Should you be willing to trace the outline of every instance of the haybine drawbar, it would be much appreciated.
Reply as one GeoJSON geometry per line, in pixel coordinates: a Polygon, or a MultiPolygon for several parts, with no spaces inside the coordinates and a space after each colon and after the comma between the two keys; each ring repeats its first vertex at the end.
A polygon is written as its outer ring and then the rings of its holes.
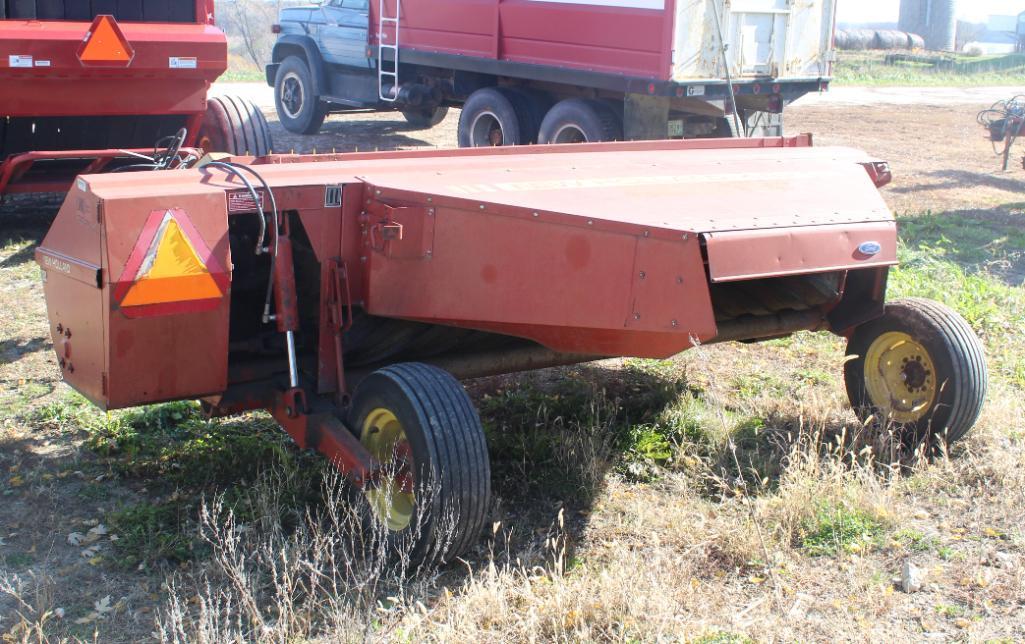
{"type": "Polygon", "coordinates": [[[975,423],[985,392],[986,370],[979,341],[959,316],[936,303],[911,299],[884,304],[888,269],[896,263],[896,225],[877,188],[890,180],[888,165],[854,149],[811,146],[811,137],[677,141],[307,156],[272,156],[173,172],[80,176],[36,255],[42,268],[53,341],[65,380],[103,409],[198,398],[214,417],[267,408],[300,446],[318,449],[366,493],[373,514],[396,535],[408,535],[418,558],[449,560],[472,545],[487,515],[489,473],[481,423],[458,379],[622,356],[664,358],[703,343],[770,339],[803,330],[826,330],[849,338],[845,377],[852,404],[873,427],[897,426],[908,440],[955,440],[975,423]],[[439,524],[451,527],[442,545],[439,524]]]}

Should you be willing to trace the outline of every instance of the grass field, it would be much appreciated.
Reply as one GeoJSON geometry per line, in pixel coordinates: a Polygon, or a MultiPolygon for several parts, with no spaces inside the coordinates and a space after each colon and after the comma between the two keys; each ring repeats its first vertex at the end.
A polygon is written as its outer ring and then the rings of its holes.
{"type": "Polygon", "coordinates": [[[911,64],[888,65],[883,62],[887,52],[877,51],[844,51],[838,53],[833,75],[835,85],[842,86],[1008,86],[1025,84],[1025,66],[1010,70],[965,74],[942,71],[932,71],[928,66],[911,64]]]}
{"type": "MultiPolygon", "coordinates": [[[[828,122],[827,142],[857,143],[892,160],[899,180],[883,194],[900,216],[900,266],[891,275],[890,297],[931,296],[956,308],[982,337],[990,364],[989,400],[975,431],[950,453],[927,460],[865,430],[847,407],[842,382],[843,341],[827,335],[805,333],[760,344],[706,346],[669,360],[620,360],[467,383],[487,430],[495,491],[491,526],[464,562],[412,578],[396,573],[373,551],[342,500],[347,491],[317,456],[298,451],[264,414],[208,422],[187,402],[103,415],[57,381],[33,251],[46,228],[46,202],[4,216],[0,237],[0,290],[3,294],[0,347],[0,628],[7,641],[401,641],[679,641],[727,643],[774,641],[1023,641],[1025,634],[1025,358],[1025,229],[1022,225],[1021,172],[993,173],[987,147],[962,132],[973,108],[886,111],[876,108],[844,108],[842,123],[827,109],[796,111],[803,130],[828,122]],[[907,561],[924,573],[924,588],[908,595],[895,583],[907,561]],[[892,134],[903,127],[929,132],[912,150],[892,134]],[[891,131],[872,126],[884,117],[891,131]]],[[[348,121],[336,116],[324,137],[344,138],[348,121]]]]}

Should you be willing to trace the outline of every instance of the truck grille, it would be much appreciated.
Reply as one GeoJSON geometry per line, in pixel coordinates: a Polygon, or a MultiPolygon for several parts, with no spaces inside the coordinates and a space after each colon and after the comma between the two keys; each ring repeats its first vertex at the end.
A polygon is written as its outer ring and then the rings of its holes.
{"type": "Polygon", "coordinates": [[[192,0],[0,0],[0,18],[16,19],[71,20],[90,21],[98,15],[105,14],[113,15],[118,21],[127,22],[133,21],[154,22],[196,23],[196,3],[192,0]]]}

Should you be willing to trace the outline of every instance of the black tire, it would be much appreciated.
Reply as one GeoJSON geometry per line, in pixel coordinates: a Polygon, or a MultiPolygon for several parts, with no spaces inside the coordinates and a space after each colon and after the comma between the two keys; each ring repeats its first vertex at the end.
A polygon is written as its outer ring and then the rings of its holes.
{"type": "Polygon", "coordinates": [[[549,110],[542,122],[538,137],[538,143],[570,143],[593,142],[621,140],[623,136],[622,120],[609,105],[598,100],[574,98],[561,101],[549,110]]]}
{"type": "Polygon", "coordinates": [[[912,419],[906,418],[895,421],[907,445],[927,441],[935,445],[953,442],[963,437],[971,428],[981,412],[987,390],[987,367],[981,342],[963,318],[949,307],[927,299],[909,298],[888,303],[882,317],[858,327],[848,343],[844,375],[848,395],[852,405],[864,421],[874,414],[880,425],[893,420],[900,414],[919,417],[912,419]],[[866,362],[877,362],[876,371],[882,374],[884,366],[896,363],[900,359],[900,380],[909,393],[900,388],[896,395],[909,397],[906,401],[896,399],[891,392],[887,401],[874,400],[866,373],[866,362]],[[900,357],[900,353],[915,347],[906,341],[902,350],[899,337],[889,341],[883,335],[891,333],[907,334],[926,354],[900,357]],[[894,348],[878,353],[872,349],[892,343],[894,348]],[[882,361],[892,356],[892,361],[882,361]]]}
{"type": "Polygon", "coordinates": [[[265,117],[258,107],[250,101],[237,96],[225,95],[212,97],[208,100],[207,109],[199,135],[199,146],[207,152],[221,152],[237,155],[262,156],[271,153],[273,146],[273,141],[269,126],[265,117]]]}
{"type": "Polygon", "coordinates": [[[402,111],[402,114],[407,122],[413,127],[421,129],[429,129],[441,123],[447,116],[449,107],[439,106],[432,108],[413,108],[402,111]]]}
{"type": "Polygon", "coordinates": [[[548,96],[541,92],[527,88],[511,87],[505,87],[500,90],[509,98],[515,109],[518,117],[520,126],[521,144],[530,144],[537,143],[540,127],[546,113],[551,108],[552,102],[548,96]]]}
{"type": "Polygon", "coordinates": [[[312,75],[306,61],[296,56],[290,56],[285,58],[278,68],[274,86],[276,112],[283,127],[292,133],[308,135],[318,133],[327,115],[327,105],[321,101],[314,91],[312,75]]]}
{"type": "Polygon", "coordinates": [[[489,87],[477,90],[471,94],[464,104],[460,115],[457,134],[459,147],[480,147],[518,145],[530,142],[528,133],[523,130],[522,113],[515,107],[519,97],[506,89],[489,87]]]}
{"type": "MultiPolygon", "coordinates": [[[[479,537],[488,515],[490,499],[490,468],[484,434],[478,414],[461,384],[445,371],[419,363],[400,363],[376,371],[360,382],[354,394],[350,416],[352,429],[362,434],[369,418],[380,409],[390,410],[401,424],[411,453],[417,498],[408,527],[400,529],[389,528],[390,547],[406,554],[413,565],[448,563],[467,551],[479,537]],[[424,494],[424,486],[430,487],[430,494],[424,494]]],[[[372,424],[367,431],[378,429],[372,424]]],[[[366,436],[360,438],[367,445],[366,436]]]]}

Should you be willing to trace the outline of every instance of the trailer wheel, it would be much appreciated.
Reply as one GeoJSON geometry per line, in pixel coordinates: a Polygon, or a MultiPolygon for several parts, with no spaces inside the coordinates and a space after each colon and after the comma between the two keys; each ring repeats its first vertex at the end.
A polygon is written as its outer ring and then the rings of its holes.
{"type": "Polygon", "coordinates": [[[461,384],[448,373],[435,367],[417,363],[400,363],[376,371],[362,381],[355,391],[351,409],[351,426],[359,433],[360,441],[372,455],[386,466],[387,475],[376,487],[365,492],[372,521],[386,532],[390,547],[396,552],[407,554],[412,562],[432,564],[449,562],[470,548],[481,532],[489,509],[490,487],[490,470],[483,429],[476,411],[461,384]]]}
{"type": "Polygon", "coordinates": [[[519,99],[507,89],[490,87],[477,90],[471,94],[464,104],[460,115],[457,135],[459,147],[484,147],[517,145],[529,143],[529,134],[524,131],[521,112],[517,111],[516,104],[519,99]]]}
{"type": "Polygon", "coordinates": [[[207,152],[223,152],[235,155],[245,155],[262,156],[270,153],[273,145],[270,129],[265,117],[256,105],[246,99],[237,96],[225,95],[210,98],[197,141],[198,146],[207,152]]]}
{"type": "Polygon", "coordinates": [[[320,129],[327,115],[327,105],[319,100],[313,89],[312,75],[306,62],[297,56],[290,56],[285,58],[278,69],[275,81],[275,106],[280,122],[285,129],[296,134],[316,134],[320,129]]]}
{"type": "Polygon", "coordinates": [[[538,143],[575,143],[609,141],[622,139],[622,121],[610,106],[598,100],[573,98],[561,101],[549,110],[541,124],[538,139],[538,143]]]}
{"type": "Polygon", "coordinates": [[[439,106],[432,108],[418,108],[403,110],[402,114],[407,122],[412,126],[416,128],[425,129],[431,128],[441,123],[446,117],[448,113],[448,107],[439,106]]]}
{"type": "Polygon", "coordinates": [[[965,320],[952,309],[931,300],[909,298],[888,303],[882,317],[858,327],[848,343],[845,382],[850,401],[863,420],[875,418],[879,426],[893,422],[900,428],[902,437],[908,445],[924,440],[952,443],[965,435],[977,419],[984,401],[987,384],[987,368],[981,343],[965,320]]]}

